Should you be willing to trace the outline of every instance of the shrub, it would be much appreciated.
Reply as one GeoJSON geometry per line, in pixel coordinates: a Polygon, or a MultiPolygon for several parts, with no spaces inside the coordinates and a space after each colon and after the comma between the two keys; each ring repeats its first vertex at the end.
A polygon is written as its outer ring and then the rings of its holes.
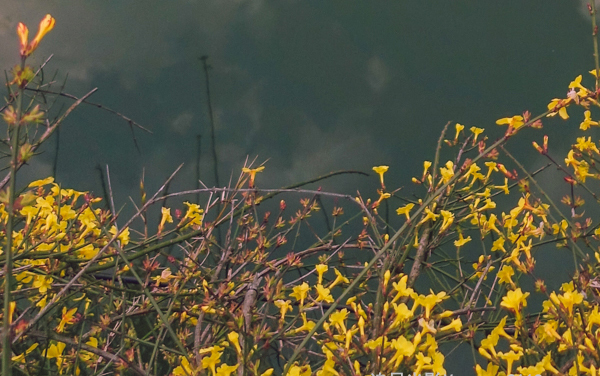
{"type": "Polygon", "coordinates": [[[495,141],[481,128],[447,124],[439,139],[434,161],[424,161],[422,175],[411,180],[422,188],[420,198],[406,199],[384,185],[388,166],[373,167],[381,185],[374,199],[301,189],[305,182],[286,189],[262,190],[258,184],[263,166],[245,166],[236,182],[228,187],[164,194],[166,184],[148,199],[144,190],[134,216],[122,227],[116,227],[117,212],[100,208],[100,199],[86,192],[62,188],[51,176],[17,189],[16,173],[86,96],[78,99],[59,119],[50,122],[38,97],[43,81],[26,61],[55,22],[50,15],[43,18],[38,35],[29,43],[27,28],[19,23],[21,64],[13,69],[7,104],[1,109],[8,128],[9,175],[2,181],[0,224],[3,296],[3,374],[47,374],[230,375],[361,375],[399,372],[444,374],[449,345],[472,347],[473,368],[478,375],[537,374],[597,374],[600,367],[598,298],[600,258],[600,227],[587,215],[581,192],[599,202],[591,181],[600,178],[596,165],[600,152],[590,135],[579,137],[562,164],[551,152],[547,135],[532,146],[549,161],[545,167],[531,173],[503,147],[528,128],[539,130],[546,118],[566,118],[579,107],[583,107],[581,131],[599,126],[589,109],[598,106],[600,67],[592,70],[593,91],[579,75],[568,86],[567,97],[551,99],[546,112],[534,116],[527,112],[495,121],[507,130],[495,141]],[[559,291],[551,291],[536,273],[536,253],[552,244],[571,252],[576,266],[559,291]],[[562,208],[550,197],[536,179],[551,166],[559,170],[570,193],[562,199],[562,208]],[[181,199],[201,193],[206,202],[178,202],[169,208],[163,205],[167,198],[181,199]],[[158,226],[149,225],[149,208],[162,204],[158,226]],[[533,293],[545,299],[538,309],[527,304],[533,293]],[[398,222],[382,215],[395,202],[398,222]],[[283,194],[300,198],[276,201],[283,194]]]}

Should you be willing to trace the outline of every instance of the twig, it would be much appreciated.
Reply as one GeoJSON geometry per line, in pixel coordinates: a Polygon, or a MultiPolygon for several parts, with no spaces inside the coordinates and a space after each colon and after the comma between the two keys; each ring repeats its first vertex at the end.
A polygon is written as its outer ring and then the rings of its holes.
{"type": "MultiPolygon", "coordinates": [[[[32,145],[31,149],[33,153],[39,148],[42,143],[48,139],[67,116],[78,106],[87,98],[97,91],[97,88],[95,88],[89,92],[70,106],[64,114],[55,121],[53,125],[48,128],[36,143],[32,145]]],[[[0,189],[3,189],[9,181],[10,177],[10,173],[5,176],[0,183],[0,189]]],[[[17,171],[21,168],[24,163],[23,161],[19,161],[16,167],[17,171]]]]}
{"type": "MultiPolygon", "coordinates": [[[[85,100],[81,102],[98,108],[111,113],[125,120],[128,124],[136,127],[150,134],[154,133],[141,125],[130,118],[122,114],[103,105],[85,100]]],[[[61,92],[56,92],[48,90],[36,89],[30,88],[26,88],[26,90],[31,91],[49,94],[60,96],[75,100],[78,100],[78,98],[70,94],[61,92]]]]}

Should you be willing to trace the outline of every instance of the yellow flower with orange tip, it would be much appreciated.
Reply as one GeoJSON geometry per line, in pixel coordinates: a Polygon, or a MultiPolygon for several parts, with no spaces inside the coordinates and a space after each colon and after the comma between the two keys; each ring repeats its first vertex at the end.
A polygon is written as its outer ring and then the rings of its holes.
{"type": "Polygon", "coordinates": [[[391,197],[391,194],[386,192],[381,191],[383,190],[378,190],[378,192],[380,195],[379,199],[375,202],[373,203],[372,207],[373,209],[377,208],[384,199],[387,199],[391,197]]]}
{"type": "Polygon", "coordinates": [[[29,32],[27,27],[24,23],[19,22],[17,26],[17,33],[19,38],[20,46],[20,53],[22,56],[26,55],[27,50],[29,42],[29,38],[28,36],[29,32]]]}
{"type": "Polygon", "coordinates": [[[249,174],[250,178],[249,185],[250,188],[253,188],[254,186],[255,177],[258,172],[262,172],[265,168],[265,166],[260,166],[260,167],[252,169],[246,167],[242,168],[242,172],[245,173],[249,174]]]}
{"type": "Polygon", "coordinates": [[[389,167],[390,166],[381,165],[383,166],[376,166],[372,168],[379,176],[380,178],[380,182],[383,189],[385,189],[384,180],[384,173],[388,171],[389,167]]]}
{"type": "Polygon", "coordinates": [[[2,116],[5,122],[10,126],[14,126],[17,122],[17,114],[13,106],[9,105],[2,114],[2,116]]]}
{"type": "Polygon", "coordinates": [[[28,42],[28,36],[29,32],[27,26],[20,22],[17,27],[17,33],[19,37],[20,45],[20,53],[23,58],[28,57],[36,49],[40,42],[47,33],[52,30],[55,24],[55,20],[49,13],[41,20],[37,34],[31,42],[28,42]]]}

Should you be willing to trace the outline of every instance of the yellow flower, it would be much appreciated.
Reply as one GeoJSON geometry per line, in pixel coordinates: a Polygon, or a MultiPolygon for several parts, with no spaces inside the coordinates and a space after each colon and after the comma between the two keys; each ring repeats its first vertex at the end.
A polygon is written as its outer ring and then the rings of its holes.
{"type": "Polygon", "coordinates": [[[225,364],[223,364],[217,368],[216,376],[230,376],[233,372],[237,370],[238,366],[237,364],[232,366],[225,364]]]}
{"type": "Polygon", "coordinates": [[[428,171],[432,164],[432,162],[428,161],[424,161],[423,166],[423,179],[428,173],[428,171]]]}
{"type": "Polygon", "coordinates": [[[293,291],[294,292],[289,295],[294,298],[298,301],[300,301],[300,306],[303,306],[305,300],[310,289],[308,283],[304,282],[303,281],[302,285],[296,286],[294,286],[293,291]]]}
{"type": "Polygon", "coordinates": [[[290,331],[290,334],[295,334],[304,331],[308,332],[312,330],[314,328],[315,324],[314,322],[310,321],[308,321],[306,317],[306,313],[302,312],[301,315],[303,321],[303,325],[290,331]]]}
{"type": "Polygon", "coordinates": [[[506,353],[499,352],[498,355],[499,358],[504,359],[507,363],[507,374],[511,374],[512,372],[512,366],[514,362],[518,360],[522,357],[523,353],[524,352],[520,351],[516,353],[512,350],[510,352],[506,353]]]}
{"type": "Polygon", "coordinates": [[[430,220],[433,222],[435,222],[440,215],[433,212],[428,208],[426,208],[424,212],[425,213],[425,217],[420,221],[418,225],[421,225],[430,220]]]}
{"type": "Polygon", "coordinates": [[[443,222],[441,227],[439,231],[440,233],[443,232],[453,223],[454,219],[454,215],[451,211],[441,210],[440,212],[443,218],[443,222]]]}
{"type": "Polygon", "coordinates": [[[336,279],[333,281],[329,287],[330,289],[340,283],[344,283],[348,284],[349,283],[349,279],[343,275],[335,268],[334,267],[334,271],[336,275],[336,279]]]}
{"type": "Polygon", "coordinates": [[[184,202],[184,205],[188,206],[188,209],[182,221],[189,220],[186,226],[194,226],[201,225],[202,223],[204,210],[200,208],[199,204],[193,204],[188,202],[184,202]]]}
{"type": "Polygon", "coordinates": [[[392,302],[394,302],[404,296],[410,296],[415,291],[411,288],[407,287],[408,275],[403,275],[398,283],[394,282],[392,284],[397,293],[392,302]]]}
{"type": "Polygon", "coordinates": [[[160,223],[158,228],[158,232],[161,233],[164,227],[165,222],[172,223],[173,221],[172,217],[170,213],[170,209],[168,208],[162,207],[161,210],[162,215],[160,223]]]}
{"type": "Polygon", "coordinates": [[[462,328],[462,323],[460,319],[458,318],[456,318],[449,324],[440,328],[440,331],[454,330],[457,332],[459,332],[462,328]]]}
{"type": "Polygon", "coordinates": [[[455,126],[456,131],[454,141],[458,140],[459,135],[461,131],[465,128],[465,126],[458,123],[455,126]]]}
{"type": "Polygon", "coordinates": [[[577,140],[577,144],[574,146],[579,150],[583,152],[584,151],[593,151],[598,154],[600,154],[600,152],[597,147],[595,143],[591,140],[591,136],[586,139],[585,137],[578,137],[577,140]]]}
{"type": "Polygon", "coordinates": [[[479,376],[495,376],[498,374],[499,366],[496,365],[490,362],[489,362],[487,367],[486,370],[482,370],[484,369],[478,364],[476,366],[476,375],[479,376]]]}
{"type": "Polygon", "coordinates": [[[597,126],[600,124],[596,121],[593,121],[591,118],[591,113],[589,110],[585,110],[587,111],[584,111],[584,120],[580,125],[580,129],[582,130],[586,130],[590,128],[592,126],[597,126]]]}
{"type": "Polygon", "coordinates": [[[330,303],[334,302],[334,300],[330,293],[330,289],[326,288],[320,284],[317,284],[316,288],[318,295],[316,299],[317,302],[322,301],[326,301],[324,302],[330,303]]]}
{"type": "Polygon", "coordinates": [[[523,126],[524,124],[523,117],[519,115],[516,115],[510,118],[503,118],[496,121],[497,126],[498,125],[502,125],[507,124],[516,130],[523,126]]]}
{"type": "Polygon", "coordinates": [[[56,358],[56,363],[59,368],[62,366],[63,360],[64,360],[62,355],[64,350],[66,346],[66,344],[62,342],[58,342],[57,344],[51,344],[47,351],[44,351],[42,356],[44,356],[50,359],[55,358],[56,358]]]}
{"type": "Polygon", "coordinates": [[[506,296],[502,298],[501,306],[506,308],[515,312],[519,312],[521,308],[527,306],[527,302],[526,300],[529,295],[529,292],[523,293],[520,287],[515,290],[509,291],[506,296]]]}
{"type": "Polygon", "coordinates": [[[340,311],[337,311],[331,314],[329,318],[330,322],[338,328],[342,334],[346,333],[346,327],[344,321],[347,319],[349,311],[345,308],[340,311]]]}
{"type": "Polygon", "coordinates": [[[281,317],[280,316],[280,321],[284,321],[287,311],[292,311],[293,307],[291,305],[291,301],[289,300],[283,300],[279,299],[274,302],[275,306],[280,309],[280,313],[281,317]]]}
{"type": "Polygon", "coordinates": [[[66,307],[63,307],[62,313],[62,317],[60,322],[56,329],[57,333],[61,333],[64,331],[65,325],[69,324],[73,324],[75,321],[74,316],[77,311],[76,307],[69,310],[68,311],[66,307]]]}
{"type": "Polygon", "coordinates": [[[208,348],[200,350],[200,354],[210,353],[210,356],[206,356],[202,358],[202,364],[201,362],[202,369],[210,368],[214,376],[216,372],[216,366],[221,362],[220,357],[221,357],[223,348],[219,346],[213,346],[208,348]]]}
{"type": "Polygon", "coordinates": [[[197,373],[193,371],[192,367],[186,357],[179,357],[180,361],[180,366],[176,367],[173,371],[173,375],[178,376],[189,376],[194,375],[197,373]]]}
{"type": "Polygon", "coordinates": [[[239,334],[236,332],[231,331],[233,332],[229,332],[227,336],[230,343],[231,344],[233,344],[238,354],[242,354],[242,350],[239,343],[239,334]]]}
{"type": "Polygon", "coordinates": [[[86,260],[89,260],[93,258],[99,251],[98,249],[93,246],[93,244],[87,244],[87,245],[77,250],[77,254],[79,258],[86,260]]]}
{"type": "MultiPolygon", "coordinates": [[[[117,239],[121,242],[121,246],[124,246],[128,244],[130,240],[130,233],[129,228],[125,228],[119,235],[117,239]]],[[[113,225],[109,231],[110,234],[114,236],[117,232],[118,231],[116,227],[116,226],[113,225]]]]}
{"type": "Polygon", "coordinates": [[[315,266],[315,268],[318,274],[318,282],[316,283],[321,284],[322,282],[323,274],[328,270],[328,266],[324,264],[319,264],[315,266]]]}
{"type": "Polygon", "coordinates": [[[462,233],[459,233],[459,239],[454,241],[454,245],[457,247],[460,247],[471,241],[471,237],[469,236],[466,238],[464,238],[462,233]]]}
{"type": "Polygon", "coordinates": [[[448,161],[445,166],[440,168],[440,175],[441,173],[443,183],[446,184],[454,175],[454,164],[452,161],[448,161]]]}
{"type": "Polygon", "coordinates": [[[29,347],[25,352],[19,355],[13,356],[12,359],[13,362],[24,363],[25,357],[35,349],[38,347],[39,343],[35,343],[29,347]]]}
{"type": "Polygon", "coordinates": [[[477,140],[479,135],[484,132],[484,129],[482,128],[474,127],[474,126],[470,128],[470,130],[474,135],[473,143],[475,143],[477,140]]]}
{"type": "Polygon", "coordinates": [[[396,211],[398,215],[400,215],[404,214],[409,221],[410,217],[410,212],[415,205],[416,204],[410,203],[396,210],[396,211]]]}
{"type": "Polygon", "coordinates": [[[379,190],[377,191],[381,194],[380,195],[379,199],[375,202],[373,203],[372,207],[373,209],[377,208],[384,199],[388,199],[390,196],[391,198],[391,194],[386,192],[383,192],[383,190],[379,190]]]}
{"type": "Polygon", "coordinates": [[[384,181],[384,177],[383,177],[385,172],[388,171],[389,167],[390,166],[386,166],[382,165],[383,166],[376,166],[372,168],[377,174],[379,174],[381,185],[384,190],[385,188],[384,181]]]}
{"type": "MultiPolygon", "coordinates": [[[[31,123],[39,123],[43,122],[43,120],[44,112],[39,110],[39,105],[38,103],[32,110],[27,113],[23,114],[20,124],[31,123]]],[[[30,146],[26,144],[24,147],[30,146]]]]}
{"type": "MultiPolygon", "coordinates": [[[[573,305],[579,305],[583,300],[584,296],[580,293],[576,291],[568,291],[563,294],[557,296],[562,306],[566,307],[569,315],[572,315],[573,305]]],[[[554,294],[556,293],[551,293],[554,294]]]]}
{"type": "Polygon", "coordinates": [[[44,276],[45,275],[38,275],[34,276],[34,281],[31,287],[38,288],[38,290],[41,294],[45,294],[50,287],[51,287],[53,280],[53,278],[44,276]]]}
{"type": "Polygon", "coordinates": [[[23,57],[26,54],[28,45],[28,29],[26,25],[20,22],[19,22],[17,26],[17,33],[19,38],[20,44],[20,52],[23,57]]]}
{"type": "MultiPolygon", "coordinates": [[[[511,285],[515,285],[511,278],[514,274],[514,269],[510,266],[506,265],[502,267],[502,268],[497,274],[500,283],[506,283],[511,285]]],[[[504,238],[499,238],[502,239],[504,238]]]]}
{"type": "Polygon", "coordinates": [[[299,366],[297,365],[293,365],[289,370],[287,375],[285,376],[309,376],[313,373],[312,372],[310,365],[299,366]]]}
{"type": "Polygon", "coordinates": [[[551,113],[546,116],[550,117],[554,116],[558,113],[561,118],[565,120],[569,118],[566,108],[566,107],[570,100],[566,100],[554,98],[547,106],[548,110],[552,111],[551,113]]]}
{"type": "Polygon", "coordinates": [[[420,305],[425,308],[425,313],[424,317],[429,320],[430,313],[433,308],[436,305],[441,302],[446,298],[446,292],[444,291],[439,292],[441,293],[435,294],[432,291],[428,296],[420,295],[414,296],[415,306],[420,305]]]}
{"type": "Polygon", "coordinates": [[[50,184],[54,182],[54,178],[52,177],[48,177],[48,178],[31,182],[28,186],[30,188],[35,187],[39,187],[50,184]]]}
{"type": "Polygon", "coordinates": [[[569,84],[568,88],[573,89],[578,89],[587,90],[586,88],[581,85],[582,75],[580,75],[576,77],[574,81],[573,81],[569,84]]]}
{"type": "Polygon", "coordinates": [[[20,53],[22,57],[28,57],[36,49],[40,42],[47,33],[52,30],[55,24],[55,19],[49,14],[47,14],[40,23],[39,27],[38,32],[34,38],[29,44],[28,39],[28,28],[23,23],[19,23],[17,27],[17,33],[19,37],[20,45],[20,53]]]}

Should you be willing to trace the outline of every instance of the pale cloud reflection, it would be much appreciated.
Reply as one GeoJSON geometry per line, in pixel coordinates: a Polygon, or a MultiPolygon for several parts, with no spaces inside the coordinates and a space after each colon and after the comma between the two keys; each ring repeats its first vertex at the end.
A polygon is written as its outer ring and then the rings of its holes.
{"type": "Polygon", "coordinates": [[[367,61],[367,81],[371,89],[375,92],[380,92],[386,86],[390,79],[390,72],[387,66],[383,60],[378,56],[374,56],[367,61]]]}

